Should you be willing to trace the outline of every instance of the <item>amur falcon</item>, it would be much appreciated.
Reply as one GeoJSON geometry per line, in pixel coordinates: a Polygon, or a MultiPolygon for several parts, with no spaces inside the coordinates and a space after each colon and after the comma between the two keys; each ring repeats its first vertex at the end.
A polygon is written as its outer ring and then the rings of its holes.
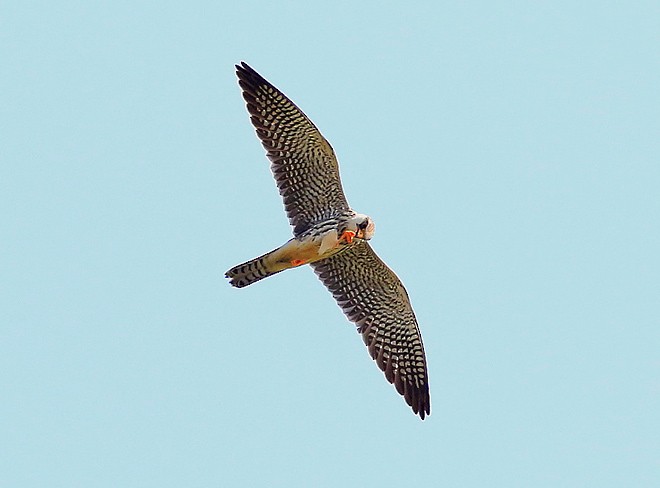
{"type": "Polygon", "coordinates": [[[309,264],[333,296],[350,321],[354,322],[371,355],[388,380],[422,420],[431,412],[426,358],[419,328],[405,288],[395,274],[375,253],[368,242],[373,237],[375,228],[372,219],[351,209],[342,189],[337,158],[331,146],[308,117],[280,91],[249,66],[243,62],[235,68],[251,121],[265,149],[293,231],[293,238],[273,251],[234,267],[225,273],[231,285],[240,288],[287,269],[309,264]]]}

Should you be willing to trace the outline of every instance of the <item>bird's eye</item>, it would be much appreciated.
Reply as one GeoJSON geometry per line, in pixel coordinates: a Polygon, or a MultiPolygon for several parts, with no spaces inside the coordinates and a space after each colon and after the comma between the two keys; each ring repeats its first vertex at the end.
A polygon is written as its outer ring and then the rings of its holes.
{"type": "Polygon", "coordinates": [[[367,228],[369,221],[368,219],[365,219],[363,222],[358,225],[359,229],[361,229],[363,230],[367,228]]]}

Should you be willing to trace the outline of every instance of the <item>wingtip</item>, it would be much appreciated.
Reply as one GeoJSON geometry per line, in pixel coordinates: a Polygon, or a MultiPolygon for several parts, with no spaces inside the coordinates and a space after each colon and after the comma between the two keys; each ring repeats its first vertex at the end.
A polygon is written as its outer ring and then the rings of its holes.
{"type": "Polygon", "coordinates": [[[239,75],[239,77],[247,75],[252,76],[256,76],[260,77],[260,75],[249,65],[245,62],[243,61],[239,61],[241,62],[235,65],[237,75],[239,75]]]}
{"type": "Polygon", "coordinates": [[[260,85],[271,85],[268,81],[244,61],[241,61],[240,64],[236,64],[236,73],[240,86],[244,93],[256,91],[260,85]]]}
{"type": "Polygon", "coordinates": [[[430,415],[431,411],[430,406],[430,396],[428,386],[425,388],[423,387],[417,390],[413,390],[410,398],[404,396],[405,400],[412,409],[415,414],[417,415],[423,420],[430,415]]]}
{"type": "Polygon", "coordinates": [[[425,417],[430,416],[431,412],[430,404],[430,400],[427,396],[426,400],[426,404],[423,405],[418,414],[420,416],[421,420],[425,420],[425,417]]]}

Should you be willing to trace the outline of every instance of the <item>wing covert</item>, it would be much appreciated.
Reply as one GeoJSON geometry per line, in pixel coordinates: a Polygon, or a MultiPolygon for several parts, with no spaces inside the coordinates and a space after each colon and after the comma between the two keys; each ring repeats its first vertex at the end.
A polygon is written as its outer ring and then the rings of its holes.
{"type": "Polygon", "coordinates": [[[385,375],[416,413],[423,419],[430,411],[430,401],[426,358],[419,328],[406,291],[398,277],[376,254],[366,241],[362,241],[341,252],[323,260],[311,263],[312,268],[331,293],[350,321],[354,322],[362,336],[371,356],[385,375]]]}
{"type": "Polygon", "coordinates": [[[299,235],[313,223],[337,216],[351,209],[342,190],[337,159],[331,146],[307,116],[289,99],[280,91],[245,63],[236,66],[236,71],[251,120],[271,162],[271,169],[281,195],[290,224],[294,227],[294,235],[299,235]]]}

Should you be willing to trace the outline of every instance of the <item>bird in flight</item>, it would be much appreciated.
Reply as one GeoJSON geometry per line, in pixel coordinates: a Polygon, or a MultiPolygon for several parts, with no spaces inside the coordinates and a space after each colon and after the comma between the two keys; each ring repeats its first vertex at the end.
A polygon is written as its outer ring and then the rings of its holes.
{"type": "Polygon", "coordinates": [[[344,194],[340,179],[338,162],[332,147],[306,115],[280,91],[249,66],[243,62],[236,66],[236,72],[251,121],[271,163],[271,170],[281,194],[294,237],[280,247],[261,256],[231,268],[225,275],[231,285],[241,288],[287,269],[309,264],[333,296],[349,320],[355,323],[373,359],[416,414],[423,419],[431,412],[426,358],[419,328],[406,290],[397,276],[375,253],[368,242],[373,237],[375,228],[372,219],[351,209],[344,194]]]}

